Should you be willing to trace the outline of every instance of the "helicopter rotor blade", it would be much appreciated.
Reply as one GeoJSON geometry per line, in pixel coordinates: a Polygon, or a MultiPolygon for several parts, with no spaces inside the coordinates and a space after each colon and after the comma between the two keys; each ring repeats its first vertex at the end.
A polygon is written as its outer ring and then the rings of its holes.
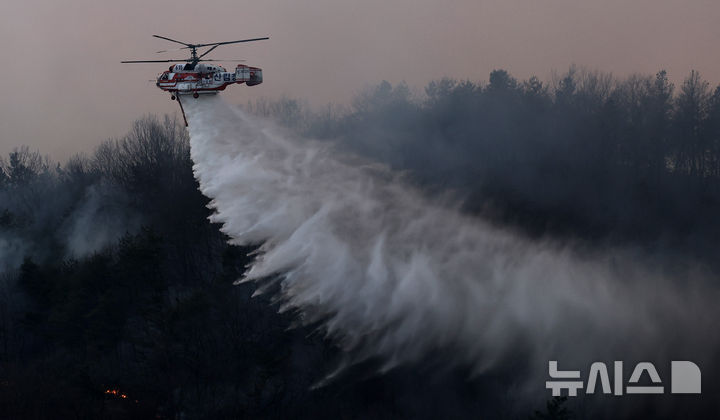
{"type": "MultiPolygon", "coordinates": [[[[135,60],[121,61],[121,63],[156,63],[177,62],[177,63],[184,62],[190,62],[193,60],[183,59],[178,59],[176,60],[135,60]]],[[[220,59],[200,59],[199,62],[244,62],[247,60],[237,59],[230,59],[226,60],[220,59]]]]}
{"type": "Polygon", "coordinates": [[[209,54],[210,52],[211,51],[220,46],[218,45],[213,45],[212,47],[200,55],[198,58],[202,58],[209,54]]]}
{"type": "MultiPolygon", "coordinates": [[[[238,43],[252,42],[254,41],[267,40],[270,38],[268,37],[263,37],[261,38],[256,38],[240,40],[235,41],[219,42],[214,43],[198,44],[192,45],[195,47],[216,46],[238,43]]],[[[185,44],[189,46],[190,48],[190,44],[185,44]]]]}
{"type": "Polygon", "coordinates": [[[237,59],[224,60],[222,59],[202,59],[204,60],[199,60],[197,61],[210,62],[244,62],[247,60],[237,59]]]}
{"type": "Polygon", "coordinates": [[[156,63],[175,62],[185,62],[189,60],[182,59],[178,59],[176,60],[135,60],[121,61],[121,63],[156,63]]]}
{"type": "Polygon", "coordinates": [[[154,37],[166,40],[184,45],[187,47],[191,47],[193,45],[179,41],[165,37],[157,35],[151,35],[154,37]]]}
{"type": "Polygon", "coordinates": [[[201,44],[191,44],[179,41],[166,37],[158,35],[153,35],[151,36],[183,45],[185,46],[183,47],[175,49],[161,50],[156,53],[161,53],[171,51],[176,51],[184,49],[191,49],[193,53],[191,59],[145,60],[133,60],[121,61],[121,63],[156,63],[179,62],[217,61],[227,61],[225,62],[235,61],[240,62],[246,60],[221,60],[217,59],[211,60],[210,59],[202,60],[202,58],[221,45],[250,42],[264,40],[268,40],[270,37],[265,37],[221,42],[201,44]],[[202,47],[210,47],[207,51],[203,52],[199,57],[194,56],[196,49],[202,47]]]}
{"type": "Polygon", "coordinates": [[[203,57],[218,47],[220,45],[214,45],[198,57],[198,59],[202,58],[203,57]]]}
{"type": "Polygon", "coordinates": [[[187,47],[181,47],[183,48],[178,48],[163,50],[158,51],[155,53],[162,53],[174,51],[180,51],[184,49],[187,49],[187,47]]]}

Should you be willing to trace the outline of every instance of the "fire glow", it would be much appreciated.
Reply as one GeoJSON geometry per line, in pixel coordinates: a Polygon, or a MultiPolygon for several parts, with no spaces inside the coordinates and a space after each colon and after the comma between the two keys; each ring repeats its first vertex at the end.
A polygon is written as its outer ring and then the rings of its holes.
{"type": "Polygon", "coordinates": [[[123,399],[127,399],[129,397],[125,394],[120,392],[119,390],[115,389],[106,389],[104,393],[108,395],[112,395],[123,399]]]}

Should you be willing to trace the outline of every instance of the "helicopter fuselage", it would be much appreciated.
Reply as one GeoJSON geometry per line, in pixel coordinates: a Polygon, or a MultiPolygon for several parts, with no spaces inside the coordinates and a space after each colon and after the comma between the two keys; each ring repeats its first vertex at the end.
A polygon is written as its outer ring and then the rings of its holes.
{"type": "Polygon", "coordinates": [[[161,89],[176,94],[203,94],[216,93],[224,90],[228,85],[245,83],[249,86],[254,86],[262,83],[262,72],[260,68],[243,65],[238,65],[234,72],[229,72],[221,66],[213,65],[199,64],[175,64],[158,76],[156,86],[161,89]]]}
{"type": "MultiPolygon", "coordinates": [[[[120,63],[178,63],[172,65],[157,77],[156,86],[162,90],[170,92],[172,100],[177,100],[187,127],[187,120],[180,97],[182,95],[191,95],[196,99],[201,94],[212,94],[224,90],[228,85],[245,83],[249,86],[254,86],[263,82],[262,69],[241,64],[236,67],[234,72],[228,72],[225,68],[214,63],[220,61],[238,61],[230,60],[204,59],[204,57],[220,46],[265,40],[270,38],[266,37],[209,43],[195,44],[188,43],[157,35],[153,35],[153,37],[183,45],[182,49],[190,50],[190,57],[182,64],[177,62],[183,60],[125,60],[120,63]],[[204,52],[198,53],[200,48],[207,48],[204,52]],[[214,64],[205,64],[211,61],[214,64]]],[[[157,53],[168,52],[164,50],[157,53]]]]}

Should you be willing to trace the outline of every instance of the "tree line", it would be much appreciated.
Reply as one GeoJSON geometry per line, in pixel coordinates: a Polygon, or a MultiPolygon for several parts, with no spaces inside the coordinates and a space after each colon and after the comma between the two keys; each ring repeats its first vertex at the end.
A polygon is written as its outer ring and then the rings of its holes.
{"type": "Polygon", "coordinates": [[[415,182],[432,194],[454,190],[466,209],[502,224],[517,225],[533,236],[549,235],[585,239],[594,242],[627,243],[674,248],[705,257],[720,229],[715,217],[720,201],[720,86],[714,88],[694,70],[676,88],[664,70],[654,75],[634,75],[621,79],[605,73],[573,67],[545,83],[536,77],[521,82],[504,70],[494,70],[486,83],[445,79],[430,82],[420,94],[403,83],[394,86],[385,81],[357,96],[350,106],[329,106],[318,113],[297,99],[250,103],[245,108],[254,114],[269,116],[307,136],[328,140],[342,151],[349,150],[386,163],[395,170],[406,171],[415,182]]]}

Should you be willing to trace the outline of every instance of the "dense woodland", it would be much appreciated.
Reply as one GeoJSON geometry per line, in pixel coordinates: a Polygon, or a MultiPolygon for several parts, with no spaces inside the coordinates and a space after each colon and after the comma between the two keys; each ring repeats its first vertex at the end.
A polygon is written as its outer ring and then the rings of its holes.
{"type": "MultiPolygon", "coordinates": [[[[427,365],[404,367],[380,377],[370,366],[355,367],[325,387],[311,388],[335,368],[342,355],[317,329],[292,327],[293,314],[279,314],[269,295],[252,298],[253,284],[233,285],[250,261],[247,249],[227,245],[217,226],[208,222],[207,198],[202,196],[193,177],[186,130],[173,119],[148,117],[136,122],[126,137],[104,141],[91,155],[78,155],[61,166],[24,147],[0,160],[0,412],[3,418],[185,418],[332,417],[359,418],[506,415],[515,402],[503,392],[517,378],[500,371],[469,381],[462,371],[435,375],[427,365]]],[[[488,83],[460,82],[446,79],[430,83],[422,94],[384,82],[358,96],[351,105],[314,112],[295,99],[248,104],[247,111],[272,118],[303,135],[326,140],[343,152],[357,153],[402,171],[429,195],[451,193],[463,200],[466,210],[537,237],[571,238],[591,244],[629,243],[651,251],[687,256],[713,265],[720,225],[715,216],[720,208],[720,88],[714,89],[694,71],[676,89],[664,72],[619,80],[604,74],[573,69],[550,82],[518,81],[502,70],[492,72],[488,83]]],[[[547,404],[548,414],[536,413],[540,418],[563,418],[568,414],[556,404],[547,404]]]]}
{"type": "Polygon", "coordinates": [[[694,70],[676,88],[663,70],[652,76],[635,75],[621,80],[607,74],[575,68],[544,83],[535,78],[520,82],[502,69],[491,72],[488,83],[461,82],[448,79],[431,82],[420,95],[403,84],[393,86],[386,81],[356,97],[351,107],[328,106],[323,112],[314,113],[297,100],[249,104],[247,108],[261,115],[278,116],[283,123],[312,137],[333,140],[343,148],[386,163],[395,169],[407,171],[418,184],[437,194],[452,190],[464,201],[466,209],[502,223],[517,226],[534,236],[550,235],[586,239],[596,243],[629,243],[691,253],[714,259],[713,241],[720,233],[716,216],[720,202],[720,86],[713,87],[694,70]]]}

